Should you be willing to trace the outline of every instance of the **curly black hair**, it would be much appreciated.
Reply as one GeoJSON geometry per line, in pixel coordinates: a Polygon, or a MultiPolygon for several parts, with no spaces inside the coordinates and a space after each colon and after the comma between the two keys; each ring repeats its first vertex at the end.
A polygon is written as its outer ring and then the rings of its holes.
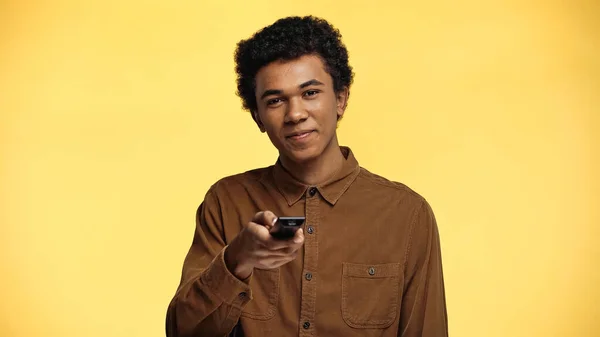
{"type": "Polygon", "coordinates": [[[351,86],[354,74],[348,60],[348,52],[341,40],[341,33],[324,19],[311,16],[300,17],[294,16],[280,19],[257,32],[251,38],[238,42],[235,54],[237,81],[237,94],[242,100],[244,109],[256,112],[257,106],[255,95],[255,76],[260,69],[273,61],[284,60],[292,60],[305,55],[312,54],[319,55],[324,62],[326,71],[330,74],[333,80],[334,89],[336,93],[351,86]]]}

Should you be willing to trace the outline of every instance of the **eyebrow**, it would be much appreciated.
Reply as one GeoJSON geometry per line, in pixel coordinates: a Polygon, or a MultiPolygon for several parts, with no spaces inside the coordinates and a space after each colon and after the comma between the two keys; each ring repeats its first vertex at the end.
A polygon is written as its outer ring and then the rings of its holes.
{"type": "MultiPolygon", "coordinates": [[[[266,90],[261,96],[261,100],[268,96],[275,95],[279,95],[283,93],[283,91],[282,90],[274,89],[268,89],[270,90],[266,90]]],[[[314,85],[323,85],[323,83],[315,79],[310,80],[303,83],[298,86],[301,89],[314,85]]]]}
{"type": "Polygon", "coordinates": [[[312,79],[308,81],[303,83],[298,87],[301,88],[301,89],[312,85],[322,85],[324,84],[315,79],[312,79]]]}

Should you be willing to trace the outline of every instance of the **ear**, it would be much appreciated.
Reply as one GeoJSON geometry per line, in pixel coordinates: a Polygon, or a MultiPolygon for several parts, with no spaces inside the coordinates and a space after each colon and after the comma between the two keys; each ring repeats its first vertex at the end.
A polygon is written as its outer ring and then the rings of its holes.
{"type": "Polygon", "coordinates": [[[337,119],[340,120],[343,116],[344,113],[347,106],[348,99],[349,95],[349,89],[345,86],[343,89],[339,91],[336,95],[337,107],[336,112],[337,110],[337,119]]]}
{"type": "Polygon", "coordinates": [[[266,131],[262,122],[261,121],[257,110],[252,110],[251,113],[253,119],[259,128],[259,130],[263,133],[266,131]]]}

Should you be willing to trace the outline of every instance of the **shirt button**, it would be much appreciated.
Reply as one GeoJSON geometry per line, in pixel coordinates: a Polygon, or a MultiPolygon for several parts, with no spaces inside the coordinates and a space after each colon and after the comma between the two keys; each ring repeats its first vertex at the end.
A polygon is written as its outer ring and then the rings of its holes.
{"type": "Polygon", "coordinates": [[[240,294],[238,295],[240,299],[245,299],[247,295],[247,293],[245,292],[240,292],[242,293],[238,293],[240,294]]]}
{"type": "Polygon", "coordinates": [[[375,269],[372,267],[371,266],[368,270],[369,275],[373,276],[374,274],[375,276],[375,269]]]}
{"type": "Polygon", "coordinates": [[[309,190],[309,194],[310,196],[314,196],[317,192],[317,188],[313,187],[312,186],[309,190]]]}
{"type": "Polygon", "coordinates": [[[304,329],[308,329],[310,328],[310,324],[308,321],[303,323],[303,327],[304,329]]]}
{"type": "Polygon", "coordinates": [[[309,272],[305,274],[305,279],[309,281],[312,279],[312,274],[309,272]]]}
{"type": "Polygon", "coordinates": [[[309,234],[313,234],[314,232],[314,228],[312,226],[308,226],[307,231],[309,234]]]}

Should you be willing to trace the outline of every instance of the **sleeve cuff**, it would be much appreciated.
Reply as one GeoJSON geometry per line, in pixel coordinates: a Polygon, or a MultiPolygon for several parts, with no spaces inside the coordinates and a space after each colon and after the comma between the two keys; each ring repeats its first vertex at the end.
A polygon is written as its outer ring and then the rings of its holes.
{"type": "Polygon", "coordinates": [[[213,260],[201,276],[201,281],[226,303],[231,304],[249,301],[253,298],[249,284],[252,274],[248,278],[241,280],[231,273],[225,264],[224,255],[225,247],[213,260]]]}

